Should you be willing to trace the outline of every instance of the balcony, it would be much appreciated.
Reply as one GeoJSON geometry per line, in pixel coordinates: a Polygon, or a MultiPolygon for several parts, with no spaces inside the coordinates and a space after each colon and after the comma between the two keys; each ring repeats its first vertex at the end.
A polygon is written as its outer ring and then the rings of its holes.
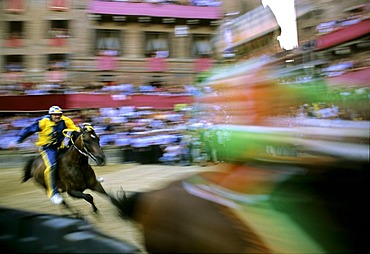
{"type": "Polygon", "coordinates": [[[213,60],[210,58],[197,58],[194,63],[194,71],[197,72],[201,72],[209,70],[212,66],[213,64],[213,60]]]}
{"type": "Polygon", "coordinates": [[[17,38],[9,38],[4,40],[4,47],[13,48],[18,48],[23,46],[23,39],[17,38]]]}
{"type": "Polygon", "coordinates": [[[55,11],[65,11],[70,9],[71,1],[69,0],[49,0],[49,9],[55,11]]]}
{"type": "Polygon", "coordinates": [[[26,1],[22,0],[4,0],[3,7],[4,11],[6,12],[13,13],[17,13],[24,12],[26,8],[26,1]]]}
{"type": "Polygon", "coordinates": [[[166,61],[165,58],[161,58],[153,57],[151,58],[149,58],[147,63],[148,65],[148,70],[152,72],[163,72],[167,71],[166,61]]]}
{"type": "Polygon", "coordinates": [[[67,39],[65,38],[50,38],[49,41],[49,46],[55,47],[59,47],[66,46],[67,44],[67,39]]]}
{"type": "Polygon", "coordinates": [[[53,71],[48,71],[45,76],[45,80],[48,82],[56,83],[65,81],[67,77],[67,73],[65,71],[61,70],[51,70],[53,71]]]}
{"type": "Polygon", "coordinates": [[[101,71],[113,71],[117,69],[118,63],[118,59],[116,56],[106,55],[101,55],[97,57],[96,64],[97,69],[101,71]]]}
{"type": "Polygon", "coordinates": [[[330,33],[322,35],[316,40],[316,46],[315,50],[321,50],[336,46],[341,44],[361,37],[366,35],[370,33],[370,19],[365,19],[353,25],[351,25],[342,27],[342,28],[330,33]]]}
{"type": "Polygon", "coordinates": [[[91,1],[88,8],[88,12],[94,14],[120,15],[135,16],[160,17],[174,18],[195,19],[204,19],[215,20],[223,18],[221,6],[191,6],[187,5],[167,4],[138,3],[125,2],[103,1],[91,1]]]}

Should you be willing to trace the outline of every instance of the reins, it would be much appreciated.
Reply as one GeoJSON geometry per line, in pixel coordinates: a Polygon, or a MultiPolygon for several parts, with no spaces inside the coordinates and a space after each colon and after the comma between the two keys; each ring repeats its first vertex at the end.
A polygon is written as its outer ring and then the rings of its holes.
{"type": "MultiPolygon", "coordinates": [[[[81,140],[84,151],[78,148],[70,134],[69,136],[66,132],[75,131],[70,129],[66,129],[63,131],[63,135],[68,138],[69,138],[74,148],[81,154],[87,157],[89,157],[95,160],[95,156],[88,151],[85,146],[84,143],[83,139],[81,140]]],[[[80,136],[84,135],[85,134],[81,133],[80,136]]]]}

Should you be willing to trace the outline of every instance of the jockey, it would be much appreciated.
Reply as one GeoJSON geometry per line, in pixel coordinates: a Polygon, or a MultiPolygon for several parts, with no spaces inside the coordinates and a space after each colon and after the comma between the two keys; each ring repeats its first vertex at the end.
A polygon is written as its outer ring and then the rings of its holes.
{"type": "Polygon", "coordinates": [[[44,174],[45,182],[47,189],[47,193],[52,203],[57,205],[63,203],[63,198],[59,193],[56,186],[57,172],[57,159],[58,149],[62,147],[64,138],[63,130],[68,129],[79,131],[79,128],[74,124],[73,120],[63,115],[62,109],[58,106],[53,106],[49,108],[48,114],[38,119],[32,124],[21,131],[20,136],[17,141],[17,143],[21,143],[28,137],[37,132],[38,132],[38,140],[35,144],[40,147],[39,151],[46,167],[44,174]]]}

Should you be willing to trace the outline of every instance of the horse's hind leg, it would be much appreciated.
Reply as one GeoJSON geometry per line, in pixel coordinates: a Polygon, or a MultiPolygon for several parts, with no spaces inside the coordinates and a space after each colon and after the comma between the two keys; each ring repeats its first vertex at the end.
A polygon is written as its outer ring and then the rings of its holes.
{"type": "Polygon", "coordinates": [[[89,194],[85,194],[80,191],[74,190],[69,190],[67,191],[70,196],[77,198],[82,198],[84,199],[92,205],[93,209],[93,210],[96,214],[98,210],[93,201],[93,197],[89,194]]]}

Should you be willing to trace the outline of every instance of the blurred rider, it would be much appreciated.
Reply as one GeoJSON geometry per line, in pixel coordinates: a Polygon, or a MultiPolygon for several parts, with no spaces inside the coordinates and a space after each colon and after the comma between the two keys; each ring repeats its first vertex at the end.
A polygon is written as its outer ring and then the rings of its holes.
{"type": "Polygon", "coordinates": [[[62,109],[58,106],[53,106],[49,108],[48,114],[38,119],[32,124],[21,131],[20,136],[17,141],[17,143],[21,143],[28,137],[37,132],[38,132],[38,140],[35,144],[40,147],[39,151],[46,167],[44,174],[45,182],[47,189],[47,194],[53,204],[61,204],[63,200],[62,196],[59,194],[56,183],[57,175],[57,159],[58,149],[63,146],[64,137],[63,130],[68,129],[76,131],[79,131],[79,129],[70,118],[63,115],[62,109]]]}

